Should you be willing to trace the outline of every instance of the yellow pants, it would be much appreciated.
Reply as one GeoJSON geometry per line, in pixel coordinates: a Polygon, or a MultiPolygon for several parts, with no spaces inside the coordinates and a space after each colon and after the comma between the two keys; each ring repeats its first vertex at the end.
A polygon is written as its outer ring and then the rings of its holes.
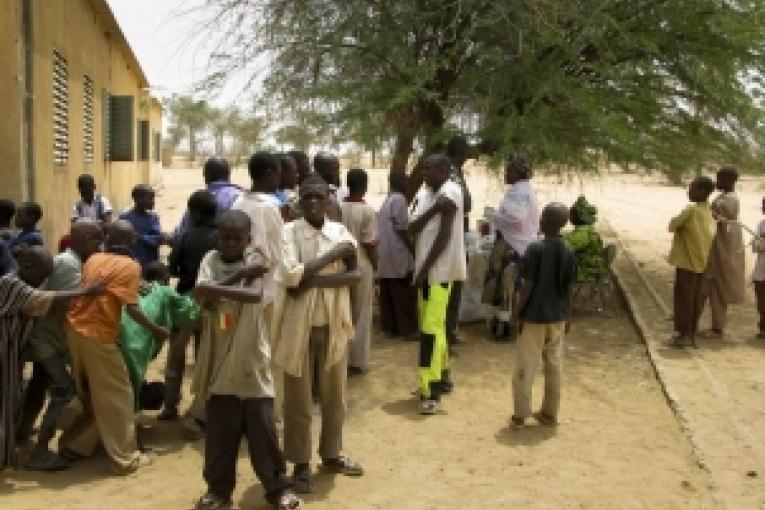
{"type": "Polygon", "coordinates": [[[419,374],[421,385],[421,398],[439,400],[441,392],[441,384],[444,377],[444,371],[449,369],[448,349],[446,338],[446,322],[447,310],[451,288],[451,283],[442,284],[437,283],[418,289],[418,300],[420,339],[419,374]]]}

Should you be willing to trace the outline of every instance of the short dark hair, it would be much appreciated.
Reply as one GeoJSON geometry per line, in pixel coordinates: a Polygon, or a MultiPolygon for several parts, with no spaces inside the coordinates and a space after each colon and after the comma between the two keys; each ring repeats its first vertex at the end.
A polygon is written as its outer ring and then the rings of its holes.
{"type": "Polygon", "coordinates": [[[162,281],[166,280],[169,274],[169,271],[166,265],[158,261],[154,261],[147,264],[143,267],[142,274],[143,279],[148,282],[153,282],[162,281]]]}
{"type": "Polygon", "coordinates": [[[692,184],[697,185],[704,195],[703,199],[707,199],[712,193],[716,187],[715,182],[710,178],[706,176],[698,176],[692,180],[692,184]]]}
{"type": "Polygon", "coordinates": [[[95,181],[94,176],[90,174],[85,173],[78,176],[77,181],[77,186],[80,190],[84,185],[89,184],[95,187],[95,181]]]}
{"type": "Polygon", "coordinates": [[[740,175],[739,170],[734,167],[727,166],[725,167],[721,167],[716,174],[732,178],[734,182],[737,181],[740,175]]]}
{"type": "Polygon", "coordinates": [[[448,141],[447,148],[447,156],[454,156],[461,152],[467,152],[468,144],[466,138],[462,136],[454,136],[448,141]]]}
{"type": "Polygon", "coordinates": [[[511,153],[508,158],[508,164],[514,169],[521,179],[531,179],[533,174],[532,168],[530,163],[528,159],[518,154],[511,153]]]}
{"type": "Polygon", "coordinates": [[[221,157],[215,156],[206,160],[203,169],[203,173],[206,183],[209,183],[219,181],[228,181],[230,177],[230,166],[228,161],[221,157]]]}
{"type": "Polygon", "coordinates": [[[408,182],[408,178],[407,174],[403,171],[393,171],[389,173],[388,181],[391,188],[397,191],[404,192],[407,190],[408,182]]]}
{"type": "Polygon", "coordinates": [[[225,228],[229,227],[240,228],[248,232],[252,229],[252,224],[250,216],[240,210],[228,210],[219,215],[216,220],[216,225],[220,228],[225,228]]]}
{"type": "Polygon", "coordinates": [[[29,201],[20,204],[17,210],[24,210],[28,212],[34,219],[35,223],[40,221],[43,217],[43,209],[37,202],[29,201]]]}
{"type": "Polygon", "coordinates": [[[155,194],[155,190],[151,186],[144,184],[139,184],[135,186],[132,191],[131,196],[134,200],[139,196],[142,196],[150,194],[155,194]]]}
{"type": "Polygon", "coordinates": [[[437,153],[427,156],[423,161],[423,165],[434,165],[440,167],[445,171],[449,171],[451,167],[451,160],[444,154],[437,153]]]}
{"type": "Polygon", "coordinates": [[[287,152],[288,155],[292,157],[295,161],[298,167],[310,171],[310,162],[309,158],[306,153],[300,150],[294,149],[287,152]]]}
{"type": "Polygon", "coordinates": [[[350,192],[354,192],[359,191],[366,188],[368,184],[368,175],[366,171],[359,168],[350,169],[347,173],[346,178],[347,186],[350,192]]]}
{"type": "Polygon", "coordinates": [[[297,162],[295,158],[295,157],[288,153],[278,153],[274,155],[276,157],[282,168],[291,161],[295,163],[296,167],[297,166],[297,162]]]}
{"type": "Polygon", "coordinates": [[[217,203],[213,194],[205,190],[197,190],[189,198],[187,204],[188,209],[197,213],[205,218],[214,219],[217,211],[217,203]]]}
{"type": "Polygon", "coordinates": [[[0,221],[7,222],[15,215],[16,209],[15,203],[12,200],[3,198],[4,199],[0,199],[0,221]]]}
{"type": "Polygon", "coordinates": [[[329,187],[326,181],[317,173],[312,173],[300,184],[300,196],[302,197],[304,189],[310,186],[320,186],[324,188],[328,196],[329,194],[329,187]]]}
{"type": "Polygon", "coordinates": [[[248,167],[249,175],[253,181],[261,181],[265,176],[268,170],[278,171],[280,168],[280,164],[277,158],[272,154],[266,151],[260,151],[253,154],[249,160],[248,167]]]}

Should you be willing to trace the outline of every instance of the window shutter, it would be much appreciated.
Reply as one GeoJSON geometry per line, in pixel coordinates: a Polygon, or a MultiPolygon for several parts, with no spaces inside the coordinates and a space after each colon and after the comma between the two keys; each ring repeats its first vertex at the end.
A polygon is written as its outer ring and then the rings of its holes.
{"type": "Polygon", "coordinates": [[[158,132],[154,132],[154,162],[161,162],[161,134],[158,132]]]}
{"type": "Polygon", "coordinates": [[[68,62],[59,52],[53,51],[53,92],[52,96],[53,104],[53,159],[55,164],[60,165],[66,165],[68,162],[69,151],[68,124],[69,102],[68,78],[68,62]]]}
{"type": "Polygon", "coordinates": [[[139,160],[144,161],[148,161],[150,158],[150,137],[149,120],[138,120],[138,133],[139,139],[138,141],[139,147],[138,151],[139,155],[139,160]]]}
{"type": "Polygon", "coordinates": [[[105,88],[102,92],[102,126],[103,148],[103,153],[104,161],[110,161],[111,159],[111,101],[111,95],[105,88]]]}
{"type": "Polygon", "coordinates": [[[134,100],[133,96],[120,96],[112,95],[110,99],[110,143],[111,161],[134,161],[134,100]]]}
{"type": "Polygon", "coordinates": [[[93,80],[87,75],[83,75],[83,150],[85,163],[92,163],[94,159],[94,110],[93,97],[94,93],[93,80]]]}

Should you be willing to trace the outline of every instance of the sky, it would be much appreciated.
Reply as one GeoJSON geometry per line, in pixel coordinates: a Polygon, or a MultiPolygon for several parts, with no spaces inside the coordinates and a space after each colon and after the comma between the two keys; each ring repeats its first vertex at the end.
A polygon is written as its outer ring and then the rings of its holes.
{"type": "MultiPolygon", "coordinates": [[[[194,36],[195,28],[201,17],[200,12],[193,9],[202,4],[204,0],[107,0],[114,13],[117,20],[146,74],[154,95],[160,97],[165,97],[175,93],[192,93],[194,82],[204,77],[206,60],[204,48],[194,36]]],[[[230,84],[219,96],[210,98],[215,105],[222,106],[242,100],[241,89],[242,80],[234,75],[230,84]]]]}

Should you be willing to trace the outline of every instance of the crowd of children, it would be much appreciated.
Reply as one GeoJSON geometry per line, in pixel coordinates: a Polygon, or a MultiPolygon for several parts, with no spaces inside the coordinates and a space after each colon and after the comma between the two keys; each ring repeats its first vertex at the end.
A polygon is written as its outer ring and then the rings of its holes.
{"type": "MultiPolygon", "coordinates": [[[[423,182],[410,207],[406,203],[407,174],[396,172],[389,174],[389,192],[379,213],[364,202],[369,177],[363,169],[350,169],[341,188],[338,157],[325,151],[314,156],[312,173],[306,154],[257,152],[249,159],[250,190],[231,184],[229,162],[217,157],[207,160],[203,170],[206,188],[191,194],[182,221],[171,235],[162,231],[152,188],[142,184],[132,190],[133,207],[114,217],[110,201],[98,192],[91,174],[78,177],[79,199],[71,211],[72,226],[59,254],[51,259],[37,225],[44,213],[38,203],[0,200],[0,467],[15,464],[16,441],[28,439],[42,411],[39,432],[25,467],[43,471],[64,469],[103,445],[116,474],[128,474],[151,462],[134,423],[137,411],[162,408],[158,420],[179,419],[186,438],[206,437],[203,476],[208,488],[194,508],[213,509],[229,505],[235,484],[240,437],[246,436],[252,465],[270,503],[283,510],[302,505],[295,493],[312,492],[312,405],[317,399],[321,408],[321,431],[318,448],[322,470],[349,476],[362,476],[362,464],[342,454],[347,377],[362,375],[370,366],[375,279],[379,282],[380,324],[386,335],[419,341],[419,412],[437,414],[443,396],[454,390],[448,346],[457,340],[453,308],[467,274],[465,232],[470,202],[462,167],[467,157],[467,144],[459,138],[450,142],[448,154],[428,155],[422,163],[423,182]],[[179,410],[188,343],[195,338],[192,406],[182,415],[179,410]],[[164,385],[147,384],[147,369],[167,342],[164,385]],[[21,385],[24,361],[32,363],[32,378],[21,385]],[[167,266],[160,262],[161,245],[171,246],[167,266]],[[56,452],[50,447],[58,429],[62,431],[56,452]],[[169,286],[170,276],[177,278],[175,290],[169,286]]],[[[510,312],[519,338],[512,375],[513,411],[509,425],[519,429],[530,416],[545,426],[558,423],[564,336],[570,328],[572,294],[577,284],[598,281],[604,274],[603,242],[594,228],[597,210],[582,196],[570,208],[555,202],[538,211],[528,161],[513,154],[506,165],[507,193],[493,220],[499,231],[497,265],[490,268],[491,297],[510,312]],[[544,361],[545,391],[540,411],[531,413],[531,388],[540,358],[544,361]],[[570,219],[575,229],[564,237],[561,232],[570,219]]],[[[669,260],[676,268],[673,346],[696,345],[701,308],[708,299],[713,313],[709,335],[723,335],[728,304],[743,301],[743,245],[734,169],[722,168],[716,176],[720,196],[708,204],[715,182],[699,176],[688,187],[689,205],[668,225],[674,236],[669,260]]],[[[753,249],[758,254],[754,276],[761,338],[765,332],[765,220],[758,227],[753,249]]]]}

